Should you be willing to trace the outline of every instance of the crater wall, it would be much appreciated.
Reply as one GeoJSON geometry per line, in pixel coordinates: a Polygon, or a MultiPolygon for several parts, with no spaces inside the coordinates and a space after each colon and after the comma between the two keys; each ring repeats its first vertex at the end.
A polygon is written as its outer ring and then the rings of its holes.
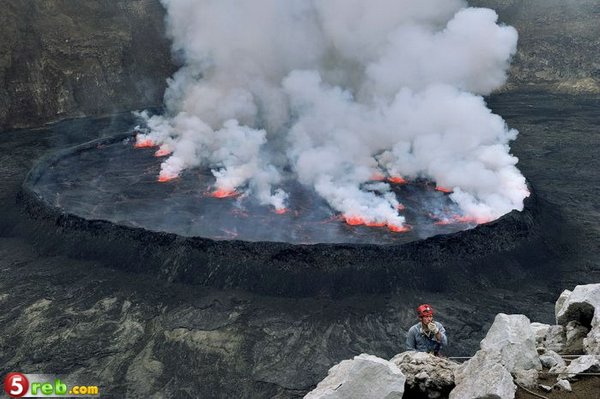
{"type": "MultiPolygon", "coordinates": [[[[0,12],[0,129],[38,126],[47,122],[73,117],[96,115],[160,105],[167,78],[178,68],[170,52],[170,43],[165,34],[164,18],[165,12],[159,0],[105,0],[90,2],[50,0],[15,0],[6,3],[0,12]]],[[[519,48],[510,72],[510,78],[503,90],[540,90],[571,93],[600,93],[600,62],[596,56],[600,51],[600,3],[594,0],[470,0],[469,5],[496,9],[502,22],[515,26],[519,33],[519,48]]]]}

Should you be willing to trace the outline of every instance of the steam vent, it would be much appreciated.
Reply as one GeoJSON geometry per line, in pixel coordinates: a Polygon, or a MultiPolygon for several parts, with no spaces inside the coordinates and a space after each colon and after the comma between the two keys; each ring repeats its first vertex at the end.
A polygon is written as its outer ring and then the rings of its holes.
{"type": "Polygon", "coordinates": [[[33,214],[50,220],[48,234],[59,224],[57,245],[68,245],[85,256],[109,258],[109,263],[176,281],[219,287],[235,287],[276,295],[333,295],[396,290],[404,287],[427,289],[468,284],[482,275],[481,287],[500,277],[496,255],[524,248],[533,228],[531,191],[509,147],[519,133],[489,108],[486,97],[504,86],[512,58],[517,54],[518,30],[499,21],[495,10],[436,0],[429,7],[360,2],[353,8],[336,3],[293,2],[285,6],[272,4],[165,1],[167,35],[182,65],[168,80],[161,112],[135,110],[136,125],[102,134],[120,134],[59,152],[40,162],[30,173],[21,196],[33,214]]]}
{"type": "Polygon", "coordinates": [[[56,241],[67,242],[83,255],[116,259],[128,269],[154,274],[165,279],[221,287],[238,287],[264,293],[291,296],[388,291],[404,287],[429,288],[448,280],[443,264],[456,263],[472,265],[458,270],[470,274],[469,268],[481,273],[494,266],[485,260],[500,252],[508,251],[522,244],[533,228],[532,214],[533,198],[527,198],[523,212],[514,211],[495,221],[478,225],[477,221],[460,215],[460,210],[450,198],[450,191],[424,179],[412,181],[375,175],[372,182],[388,181],[400,205],[399,211],[406,219],[406,225],[400,229],[353,219],[332,210],[325,201],[308,188],[291,179],[282,186],[290,193],[287,209],[280,210],[259,203],[250,196],[235,192],[223,193],[215,188],[215,179],[209,169],[189,169],[175,179],[160,181],[159,174],[162,155],[154,145],[139,146],[131,131],[58,152],[40,161],[26,178],[20,198],[35,217],[47,221],[47,234],[60,226],[56,241]],[[434,281],[426,277],[433,272],[438,276],[434,281]]]}

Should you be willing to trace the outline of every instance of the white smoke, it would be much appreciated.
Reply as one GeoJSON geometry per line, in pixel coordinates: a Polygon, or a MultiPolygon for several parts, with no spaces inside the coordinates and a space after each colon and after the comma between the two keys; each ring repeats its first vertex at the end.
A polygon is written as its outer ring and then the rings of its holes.
{"type": "Polygon", "coordinates": [[[146,117],[150,133],[137,139],[150,139],[173,153],[162,165],[161,178],[175,177],[186,168],[199,166],[212,168],[218,189],[246,191],[278,209],[285,207],[286,193],[279,189],[284,167],[290,167],[299,182],[312,187],[336,210],[348,217],[359,217],[368,222],[402,226],[405,219],[397,212],[398,202],[387,183],[368,183],[376,173],[409,178],[425,177],[453,191],[452,198],[467,216],[483,221],[495,219],[513,209],[521,209],[528,193],[525,180],[516,167],[517,159],[509,153],[509,143],[517,134],[487,108],[482,96],[503,85],[510,59],[516,50],[517,32],[511,27],[498,25],[495,11],[468,7],[460,0],[250,0],[161,0],[167,10],[167,20],[174,51],[184,54],[185,65],[174,75],[165,94],[166,115],[146,117]]]}

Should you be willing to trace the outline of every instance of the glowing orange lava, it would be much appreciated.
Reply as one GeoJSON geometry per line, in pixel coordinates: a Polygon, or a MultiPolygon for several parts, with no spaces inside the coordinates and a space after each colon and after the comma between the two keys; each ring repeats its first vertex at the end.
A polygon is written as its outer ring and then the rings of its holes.
{"type": "Polygon", "coordinates": [[[386,223],[382,222],[365,222],[364,224],[369,227],[382,227],[386,226],[386,223]]]}
{"type": "Polygon", "coordinates": [[[171,154],[172,152],[170,149],[161,147],[161,148],[156,151],[154,155],[156,157],[163,157],[171,154]]]}
{"type": "Polygon", "coordinates": [[[411,229],[411,227],[407,225],[400,226],[391,224],[388,224],[388,229],[393,232],[402,233],[409,232],[411,229]]]}
{"type": "Polygon", "coordinates": [[[389,230],[393,232],[397,232],[401,233],[410,231],[411,229],[409,225],[399,226],[383,222],[367,221],[359,216],[348,216],[344,215],[343,218],[347,224],[352,226],[363,225],[370,227],[385,227],[387,226],[389,230]]]}
{"type": "Polygon", "coordinates": [[[143,139],[141,140],[137,140],[134,146],[136,148],[147,148],[156,146],[156,145],[152,140],[148,139],[143,139]]]}
{"type": "Polygon", "coordinates": [[[397,204],[395,208],[400,211],[402,211],[406,209],[406,208],[403,204],[399,203],[400,204],[397,204]]]}
{"type": "Polygon", "coordinates": [[[407,181],[403,177],[399,176],[392,176],[387,179],[389,182],[397,184],[405,184],[407,181]]]}
{"type": "Polygon", "coordinates": [[[358,216],[344,216],[344,219],[347,224],[352,225],[361,225],[365,224],[365,220],[358,216]]]}
{"type": "Polygon", "coordinates": [[[225,198],[230,197],[237,196],[239,193],[234,190],[230,190],[218,189],[214,191],[209,195],[215,198],[225,198]]]}
{"type": "Polygon", "coordinates": [[[440,186],[436,186],[435,190],[445,193],[452,193],[453,191],[454,190],[444,187],[440,186]]]}
{"type": "Polygon", "coordinates": [[[179,176],[175,175],[164,175],[160,174],[158,178],[158,182],[167,182],[175,179],[179,176]]]}
{"type": "Polygon", "coordinates": [[[282,215],[288,212],[288,209],[286,208],[277,208],[273,211],[277,214],[282,215]]]}

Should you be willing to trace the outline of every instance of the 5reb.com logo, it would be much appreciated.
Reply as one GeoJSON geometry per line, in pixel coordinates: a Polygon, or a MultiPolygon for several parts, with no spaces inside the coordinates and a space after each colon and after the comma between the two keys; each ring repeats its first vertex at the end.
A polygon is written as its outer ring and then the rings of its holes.
{"type": "Polygon", "coordinates": [[[15,372],[8,374],[4,380],[4,390],[11,398],[32,397],[97,397],[99,394],[98,386],[92,385],[74,385],[70,387],[58,376],[42,374],[26,374],[15,372]]]}

